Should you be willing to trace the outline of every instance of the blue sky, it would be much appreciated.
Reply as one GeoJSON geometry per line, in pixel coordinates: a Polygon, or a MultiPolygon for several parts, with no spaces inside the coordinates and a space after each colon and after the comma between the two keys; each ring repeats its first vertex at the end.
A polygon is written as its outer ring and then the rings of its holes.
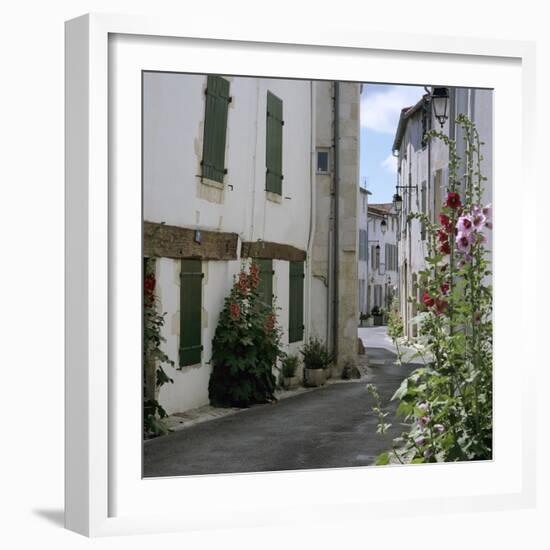
{"type": "Polygon", "coordinates": [[[369,198],[370,203],[391,202],[395,192],[396,178],[396,166],[395,161],[392,157],[392,147],[401,109],[415,104],[425,92],[423,87],[396,85],[364,84],[361,96],[361,126],[360,176],[361,185],[366,180],[366,187],[373,193],[369,198]]]}

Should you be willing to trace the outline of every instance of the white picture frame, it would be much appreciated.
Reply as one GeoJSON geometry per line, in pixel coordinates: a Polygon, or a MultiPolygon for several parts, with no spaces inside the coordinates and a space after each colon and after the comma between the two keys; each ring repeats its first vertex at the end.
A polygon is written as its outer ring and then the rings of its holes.
{"type": "MultiPolygon", "coordinates": [[[[326,506],[333,505],[329,514],[334,520],[400,516],[427,506],[443,512],[512,509],[534,506],[536,479],[528,457],[535,455],[535,430],[529,421],[535,406],[534,351],[524,344],[509,348],[509,341],[528,342],[529,306],[520,304],[513,329],[506,323],[506,297],[512,283],[527,288],[525,271],[510,275],[515,263],[535,256],[535,243],[520,231],[507,233],[499,224],[515,208],[517,224],[528,214],[527,194],[505,193],[520,181],[523,189],[533,188],[535,47],[533,43],[497,40],[380,33],[334,33],[305,28],[297,36],[292,29],[277,29],[272,32],[227,30],[223,35],[210,33],[207,24],[191,26],[171,19],[108,15],[86,15],[66,22],[66,513],[66,528],[90,536],[288,523],[296,521],[324,521],[326,506]],[[425,465],[143,480],[139,471],[141,437],[139,383],[121,384],[118,347],[128,344],[115,313],[140,307],[127,298],[139,288],[132,283],[123,291],[117,283],[139,258],[141,234],[132,231],[141,219],[137,189],[112,186],[120,167],[135,175],[134,110],[140,90],[135,89],[123,114],[110,111],[114,83],[132,88],[136,70],[148,69],[278,76],[388,82],[399,66],[399,83],[439,82],[495,89],[494,135],[495,213],[495,459],[489,463],[425,465]],[[130,139],[110,158],[109,141],[114,131],[126,132],[130,139]],[[145,504],[159,497],[166,503],[162,515],[154,516],[145,504]],[[521,251],[512,260],[505,255],[508,247],[521,251]],[[112,249],[123,243],[126,252],[113,256],[112,249]],[[211,500],[224,494],[234,495],[231,501],[211,500]],[[269,497],[262,500],[249,499],[256,491],[269,497]]],[[[128,351],[139,359],[141,351],[138,347],[128,351]]],[[[535,301],[534,287],[524,301],[535,301]]]]}

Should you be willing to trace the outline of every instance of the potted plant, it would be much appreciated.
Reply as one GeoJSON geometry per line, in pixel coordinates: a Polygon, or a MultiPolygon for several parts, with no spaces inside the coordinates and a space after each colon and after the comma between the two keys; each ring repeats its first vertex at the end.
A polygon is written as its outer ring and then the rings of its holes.
{"type": "Polygon", "coordinates": [[[372,315],[371,314],[367,314],[366,319],[367,323],[367,327],[371,327],[374,326],[374,319],[372,315]]]}
{"type": "Polygon", "coordinates": [[[299,385],[299,378],[296,374],[297,369],[299,364],[299,357],[295,355],[287,355],[282,362],[282,386],[287,390],[291,390],[297,388],[299,385]]]}
{"type": "Polygon", "coordinates": [[[315,337],[311,337],[300,352],[303,357],[304,367],[304,385],[312,387],[320,386],[325,383],[328,376],[329,366],[332,360],[332,356],[328,351],[326,346],[322,341],[315,337]]]}
{"type": "Polygon", "coordinates": [[[369,316],[367,313],[361,312],[359,317],[360,323],[360,327],[363,327],[363,324],[365,320],[366,322],[369,316]]]}

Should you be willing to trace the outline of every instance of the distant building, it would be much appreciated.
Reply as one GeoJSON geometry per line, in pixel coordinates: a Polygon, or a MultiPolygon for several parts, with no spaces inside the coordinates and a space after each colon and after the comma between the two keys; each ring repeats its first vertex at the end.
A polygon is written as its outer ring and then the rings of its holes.
{"type": "MultiPolygon", "coordinates": [[[[423,212],[432,222],[438,222],[442,204],[445,200],[449,174],[449,160],[448,147],[439,139],[425,140],[425,132],[433,128],[456,140],[458,157],[465,159],[465,145],[462,129],[454,122],[459,113],[467,115],[476,125],[484,144],[483,149],[482,173],[488,178],[483,199],[484,204],[490,203],[492,195],[492,129],[493,95],[491,90],[460,88],[447,88],[449,97],[447,111],[448,117],[442,128],[434,115],[428,94],[424,95],[414,106],[402,109],[393,145],[393,154],[398,158],[398,185],[402,187],[398,191],[402,198],[402,211],[399,217],[399,229],[398,233],[400,284],[399,288],[400,308],[407,336],[416,336],[419,327],[413,320],[417,314],[416,304],[409,301],[408,297],[415,296],[420,302],[423,292],[417,274],[426,267],[425,259],[427,252],[425,228],[417,221],[406,221],[410,212],[423,212]]],[[[492,237],[489,233],[489,250],[492,237]]]]}
{"type": "Polygon", "coordinates": [[[358,255],[358,309],[360,314],[365,314],[369,313],[367,299],[368,277],[368,261],[369,257],[368,250],[368,211],[369,207],[368,200],[371,193],[365,187],[359,187],[360,193],[358,211],[359,242],[358,255]]]}
{"type": "Polygon", "coordinates": [[[367,311],[370,313],[374,307],[388,309],[391,304],[396,292],[398,284],[398,251],[397,244],[398,220],[395,208],[392,203],[384,203],[380,204],[368,204],[368,254],[369,258],[367,296],[367,311]]]}

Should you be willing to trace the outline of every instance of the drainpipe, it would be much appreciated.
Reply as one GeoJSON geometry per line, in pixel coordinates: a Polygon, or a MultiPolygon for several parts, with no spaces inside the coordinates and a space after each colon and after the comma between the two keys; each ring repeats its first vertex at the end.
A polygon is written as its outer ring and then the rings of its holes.
{"type": "Polygon", "coordinates": [[[339,82],[334,81],[334,125],[333,129],[334,135],[334,171],[333,175],[334,181],[334,251],[333,274],[333,355],[337,363],[338,347],[338,328],[339,294],[339,95],[340,91],[339,86],[339,82]]]}
{"type": "Polygon", "coordinates": [[[314,82],[310,81],[310,176],[310,209],[309,228],[307,246],[307,271],[308,275],[307,284],[307,311],[306,333],[305,332],[306,339],[309,339],[311,330],[311,307],[312,285],[313,276],[312,271],[312,257],[313,235],[313,229],[315,225],[316,204],[315,203],[315,178],[316,178],[314,166],[316,153],[315,141],[314,136],[316,135],[315,126],[316,120],[314,90],[314,82]]]}

